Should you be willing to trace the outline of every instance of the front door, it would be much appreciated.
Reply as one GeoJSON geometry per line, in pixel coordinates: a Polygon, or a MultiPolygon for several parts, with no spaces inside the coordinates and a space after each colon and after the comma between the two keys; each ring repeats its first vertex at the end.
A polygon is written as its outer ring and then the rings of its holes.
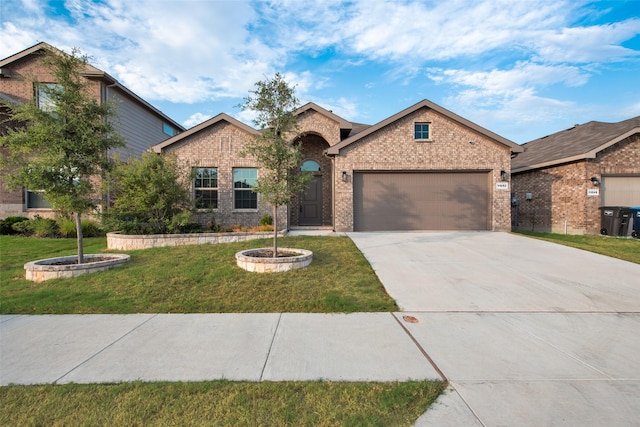
{"type": "Polygon", "coordinates": [[[322,225],[322,175],[315,175],[312,180],[311,180],[307,189],[301,196],[300,201],[300,214],[299,225],[304,226],[317,226],[322,225]]]}

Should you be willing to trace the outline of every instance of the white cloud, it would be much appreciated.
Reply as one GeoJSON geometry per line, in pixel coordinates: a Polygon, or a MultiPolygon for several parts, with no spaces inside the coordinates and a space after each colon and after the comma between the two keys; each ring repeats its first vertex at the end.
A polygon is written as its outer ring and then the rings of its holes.
{"type": "Polygon", "coordinates": [[[213,116],[198,112],[189,116],[182,124],[184,127],[188,129],[197,125],[198,125],[211,118],[213,116]]]}
{"type": "MultiPolygon", "coordinates": [[[[493,107],[503,114],[527,114],[525,108],[538,104],[542,110],[565,106],[564,102],[541,96],[541,89],[554,86],[575,87],[587,84],[591,75],[601,71],[606,64],[638,56],[638,52],[622,45],[640,34],[640,20],[636,17],[609,24],[594,24],[592,4],[585,0],[531,1],[495,0],[482,1],[456,0],[434,2],[401,0],[355,0],[351,1],[327,0],[312,4],[297,0],[252,1],[156,0],[69,0],[54,2],[39,0],[0,0],[1,30],[0,56],[5,57],[40,41],[46,41],[67,51],[76,46],[92,57],[92,63],[108,72],[146,100],[179,103],[198,103],[245,97],[255,82],[280,71],[295,86],[300,99],[318,99],[318,90],[341,86],[330,79],[375,64],[382,78],[365,75],[359,85],[384,91],[383,82],[400,83],[409,87],[424,78],[423,70],[428,69],[428,81],[446,89],[450,102],[463,106],[473,102],[482,111],[493,107]],[[287,67],[301,58],[319,58],[326,54],[333,59],[318,66],[296,62],[295,73],[287,67]],[[44,13],[55,9],[59,14],[44,13]]],[[[325,95],[326,101],[317,102],[346,118],[358,117],[358,102],[351,93],[325,95]]],[[[237,117],[251,124],[251,112],[241,112],[237,117]]]]}
{"type": "Polygon", "coordinates": [[[586,63],[593,62],[597,63],[612,62],[627,58],[640,56],[640,52],[622,46],[623,42],[632,38],[640,33],[640,19],[631,19],[617,23],[587,27],[563,28],[559,31],[549,30],[537,34],[538,38],[533,43],[536,58],[545,62],[566,63],[586,63]]]}

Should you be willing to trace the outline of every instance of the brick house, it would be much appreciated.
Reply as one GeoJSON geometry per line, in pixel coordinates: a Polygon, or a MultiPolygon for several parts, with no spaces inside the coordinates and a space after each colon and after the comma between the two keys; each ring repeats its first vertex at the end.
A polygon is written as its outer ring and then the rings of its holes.
{"type": "MultiPolygon", "coordinates": [[[[126,141],[126,146],[114,151],[122,160],[134,156],[139,156],[151,146],[185,130],[182,126],[161,112],[105,72],[88,64],[83,74],[90,83],[90,89],[98,101],[115,100],[117,104],[114,126],[117,131],[126,141]]],[[[65,53],[45,43],[39,43],[0,61],[0,119],[5,127],[9,124],[3,122],[7,117],[6,107],[2,108],[3,103],[16,104],[40,101],[38,84],[55,84],[52,74],[42,63],[43,55],[65,53]]],[[[10,191],[0,184],[0,218],[11,216],[32,216],[36,214],[43,216],[52,216],[52,211],[41,193],[27,189],[19,189],[10,191]]],[[[0,132],[6,131],[2,126],[0,132]]]]}
{"type": "MultiPolygon", "coordinates": [[[[522,152],[520,146],[465,119],[427,100],[424,100],[372,126],[350,122],[313,103],[308,103],[296,111],[301,132],[298,140],[302,144],[303,160],[302,169],[315,175],[308,190],[294,199],[278,216],[284,220],[280,227],[310,226],[331,228],[338,231],[419,230],[483,230],[510,231],[510,197],[508,177],[512,153],[522,152]]],[[[217,223],[226,226],[233,224],[256,225],[263,215],[271,213],[271,208],[261,203],[260,195],[251,192],[250,188],[260,172],[252,159],[237,156],[244,146],[258,131],[225,114],[220,114],[153,147],[156,153],[173,153],[187,166],[196,169],[193,192],[204,216],[213,215],[217,223]]]]}
{"type": "Polygon", "coordinates": [[[640,116],[619,122],[609,123],[592,121],[523,144],[524,152],[517,155],[512,161],[512,186],[514,206],[512,211],[514,228],[539,231],[547,231],[572,234],[596,234],[600,232],[602,206],[640,206],[640,116]]]}

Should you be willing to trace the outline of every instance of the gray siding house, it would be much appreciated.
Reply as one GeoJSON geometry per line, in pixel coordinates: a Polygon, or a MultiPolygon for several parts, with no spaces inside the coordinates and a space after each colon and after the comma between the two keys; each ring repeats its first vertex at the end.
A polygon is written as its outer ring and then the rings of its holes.
{"type": "MultiPolygon", "coordinates": [[[[138,157],[152,146],[185,130],[182,126],[127,88],[107,73],[89,64],[82,75],[90,82],[91,91],[99,103],[110,99],[118,102],[114,126],[126,142],[126,146],[112,153],[125,160],[131,157],[138,157]]],[[[44,55],[65,53],[48,44],[42,42],[1,60],[0,61],[0,118],[7,119],[7,110],[1,108],[1,103],[21,103],[32,102],[38,93],[33,81],[49,84],[55,83],[52,73],[41,63],[44,55]]],[[[0,184],[0,218],[11,216],[31,216],[36,215],[49,216],[53,214],[46,201],[38,192],[30,189],[9,190],[0,184]]],[[[1,175],[7,171],[0,171],[0,182],[4,182],[1,175]]]]}

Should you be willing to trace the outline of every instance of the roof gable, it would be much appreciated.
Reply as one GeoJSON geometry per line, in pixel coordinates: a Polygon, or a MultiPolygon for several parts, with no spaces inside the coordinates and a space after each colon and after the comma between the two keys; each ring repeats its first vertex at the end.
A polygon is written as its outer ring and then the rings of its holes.
{"type": "Polygon", "coordinates": [[[520,152],[523,150],[521,146],[486,129],[430,101],[425,99],[390,117],[381,121],[378,123],[363,130],[335,145],[327,150],[327,154],[331,155],[335,155],[339,154],[340,150],[357,141],[380,130],[396,121],[405,117],[422,108],[428,108],[433,110],[464,126],[476,131],[501,144],[508,146],[512,152],[520,152]]]}
{"type": "MultiPolygon", "coordinates": [[[[141,105],[148,110],[161,117],[166,121],[170,123],[181,132],[185,130],[183,126],[166,115],[129,89],[113,77],[104,71],[97,68],[90,64],[86,64],[85,70],[81,74],[88,79],[97,79],[102,80],[108,84],[117,88],[126,94],[141,105]]],[[[0,60],[0,68],[7,67],[11,64],[41,52],[50,52],[59,55],[68,55],[65,52],[44,42],[39,43],[4,59],[0,60]]]]}
{"type": "Polygon", "coordinates": [[[616,123],[609,123],[593,121],[564,130],[523,144],[525,151],[512,160],[512,172],[520,172],[590,158],[595,158],[598,153],[636,133],[640,133],[640,116],[616,123]]]}
{"type": "Polygon", "coordinates": [[[175,143],[177,143],[190,136],[200,132],[222,121],[226,122],[250,134],[256,135],[260,132],[242,122],[224,113],[221,113],[195,126],[162,142],[151,147],[154,152],[161,153],[163,149],[175,143]]]}
{"type": "Polygon", "coordinates": [[[312,102],[310,102],[300,107],[294,111],[294,115],[298,116],[310,110],[313,110],[330,119],[338,123],[339,123],[341,129],[346,129],[350,130],[353,126],[352,123],[335,114],[331,111],[327,110],[312,102]]]}

